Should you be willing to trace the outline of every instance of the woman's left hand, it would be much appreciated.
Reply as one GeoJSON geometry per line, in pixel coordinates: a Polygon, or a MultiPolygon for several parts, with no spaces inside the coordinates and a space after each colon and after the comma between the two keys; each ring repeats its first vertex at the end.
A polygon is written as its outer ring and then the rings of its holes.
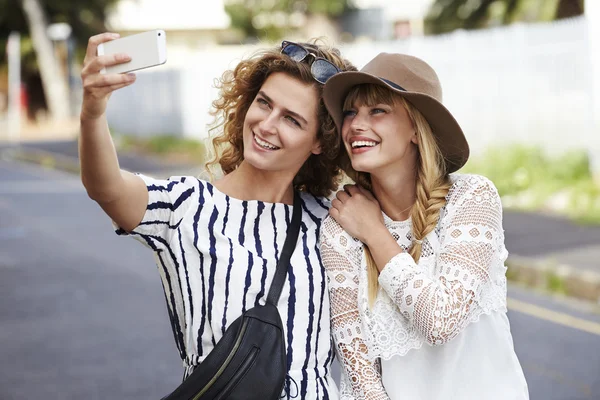
{"type": "Polygon", "coordinates": [[[382,213],[379,203],[369,191],[357,185],[345,185],[343,191],[339,191],[336,195],[336,199],[331,202],[332,206],[329,211],[330,215],[339,223],[346,232],[365,243],[367,242],[369,237],[378,234],[378,229],[384,228],[386,230],[382,213]]]}

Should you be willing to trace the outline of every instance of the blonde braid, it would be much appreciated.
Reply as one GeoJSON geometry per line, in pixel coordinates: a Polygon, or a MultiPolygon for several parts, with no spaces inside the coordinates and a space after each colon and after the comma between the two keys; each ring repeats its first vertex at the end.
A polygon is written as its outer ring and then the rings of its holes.
{"type": "Polygon", "coordinates": [[[416,201],[411,211],[412,231],[412,238],[413,242],[408,252],[417,263],[420,259],[423,241],[428,234],[435,229],[438,222],[440,211],[446,202],[446,197],[451,185],[445,169],[445,164],[440,150],[436,143],[430,127],[423,115],[411,105],[402,99],[418,133],[419,151],[416,185],[416,201]]]}
{"type": "Polygon", "coordinates": [[[450,187],[450,184],[441,180],[425,168],[422,163],[418,171],[418,175],[416,183],[416,201],[411,211],[412,233],[413,240],[412,245],[408,251],[416,263],[419,261],[422,250],[422,244],[424,239],[430,232],[434,230],[437,224],[441,208],[446,204],[446,196],[450,187]]]}

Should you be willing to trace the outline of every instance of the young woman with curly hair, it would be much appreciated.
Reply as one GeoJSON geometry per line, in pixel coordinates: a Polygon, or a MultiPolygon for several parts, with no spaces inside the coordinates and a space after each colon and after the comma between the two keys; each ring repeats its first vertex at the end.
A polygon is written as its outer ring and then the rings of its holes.
{"type": "Polygon", "coordinates": [[[501,200],[493,183],[483,176],[454,174],[468,159],[469,147],[459,124],[442,103],[441,85],[435,71],[424,61],[408,55],[381,53],[358,72],[344,72],[332,77],[325,86],[324,100],[339,129],[346,152],[342,153],[343,168],[358,185],[347,185],[333,200],[329,219],[324,220],[321,241],[321,255],[330,280],[333,333],[343,369],[342,399],[421,399],[425,400],[528,399],[528,389],[521,366],[514,350],[506,308],[505,250],[501,200]]]}
{"type": "Polygon", "coordinates": [[[339,71],[355,70],[336,50],[315,44],[283,43],[281,47],[260,51],[223,75],[220,81],[220,96],[213,104],[221,132],[213,141],[217,155],[211,164],[219,164],[225,176],[212,182],[188,176],[160,180],[120,170],[107,125],[105,110],[110,92],[134,83],[135,77],[127,75],[99,75],[103,67],[128,61],[126,55],[96,57],[96,46],[115,37],[107,33],[90,38],[82,73],[84,92],[81,119],[80,151],[82,180],[90,197],[98,203],[118,227],[117,233],[134,237],[153,250],[164,288],[176,344],[188,375],[211,351],[232,322],[248,309],[265,302],[291,217],[295,190],[300,192],[302,212],[301,229],[278,306],[285,332],[287,363],[287,395],[301,399],[337,398],[337,388],[330,375],[333,352],[330,344],[329,299],[318,247],[321,222],[328,212],[328,202],[325,198],[338,184],[337,159],[339,148],[335,126],[323,103],[322,88],[325,81],[339,71]]]}

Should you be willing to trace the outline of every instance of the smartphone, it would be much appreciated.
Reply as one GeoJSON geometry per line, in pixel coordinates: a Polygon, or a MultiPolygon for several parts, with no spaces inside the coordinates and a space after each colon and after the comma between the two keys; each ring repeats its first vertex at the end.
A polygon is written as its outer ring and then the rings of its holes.
{"type": "Polygon", "coordinates": [[[126,54],[131,57],[131,61],[125,63],[107,67],[102,69],[101,73],[106,73],[110,74],[117,73],[125,73],[164,64],[167,60],[166,55],[166,33],[162,30],[153,30],[125,37],[102,43],[98,46],[97,51],[98,56],[120,53],[126,54]]]}

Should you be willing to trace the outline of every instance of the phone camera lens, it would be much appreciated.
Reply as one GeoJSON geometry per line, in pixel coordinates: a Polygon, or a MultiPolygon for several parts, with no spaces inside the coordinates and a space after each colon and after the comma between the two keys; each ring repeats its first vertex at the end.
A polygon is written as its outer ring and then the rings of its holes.
{"type": "Polygon", "coordinates": [[[158,33],[158,36],[161,36],[161,33],[158,33]]]}

